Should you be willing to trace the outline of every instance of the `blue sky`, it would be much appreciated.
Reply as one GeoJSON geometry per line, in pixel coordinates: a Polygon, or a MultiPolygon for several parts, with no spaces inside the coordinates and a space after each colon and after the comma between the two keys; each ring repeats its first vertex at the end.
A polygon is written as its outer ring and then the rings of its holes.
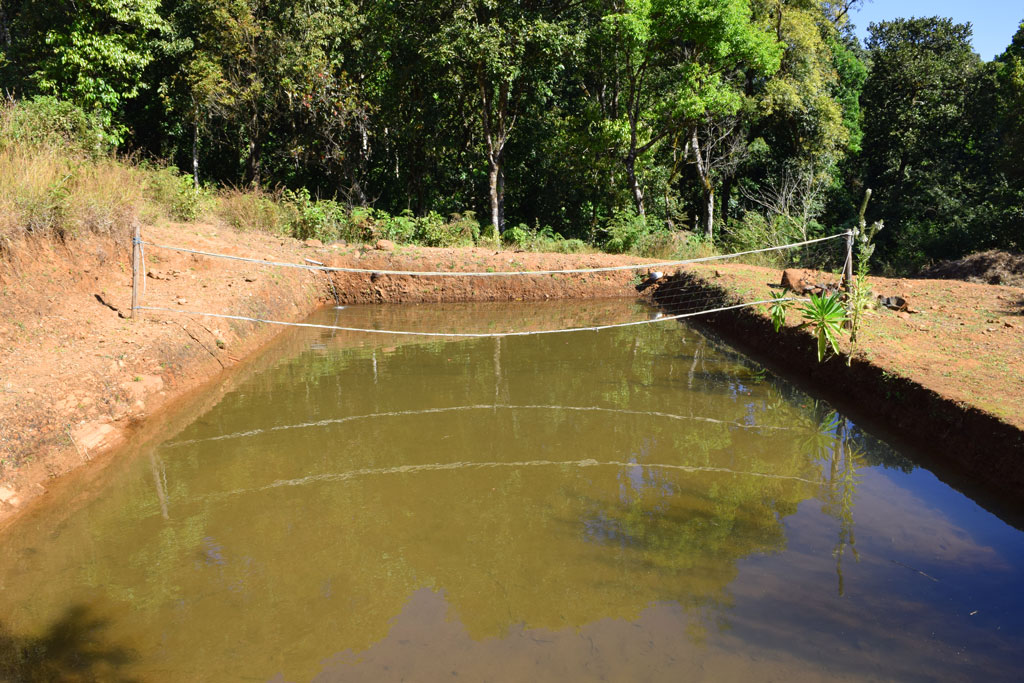
{"type": "Polygon", "coordinates": [[[867,36],[867,28],[870,23],[900,18],[942,16],[951,18],[958,23],[971,22],[973,29],[973,49],[987,62],[1002,53],[1009,44],[1020,22],[1024,17],[1024,3],[1019,0],[867,0],[859,11],[852,13],[851,19],[856,27],[856,32],[862,43],[867,36]]]}

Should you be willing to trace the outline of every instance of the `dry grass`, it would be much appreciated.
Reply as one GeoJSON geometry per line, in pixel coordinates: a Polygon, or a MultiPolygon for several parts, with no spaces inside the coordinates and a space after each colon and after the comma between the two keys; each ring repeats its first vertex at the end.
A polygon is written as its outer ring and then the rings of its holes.
{"type": "Polygon", "coordinates": [[[238,229],[263,231],[275,234],[288,234],[290,225],[296,218],[295,212],[291,207],[284,204],[276,196],[257,189],[244,190],[236,188],[226,188],[218,193],[214,204],[213,213],[217,218],[238,229]]]}
{"type": "Polygon", "coordinates": [[[0,152],[0,238],[8,241],[28,235],[64,239],[85,233],[119,236],[125,235],[146,201],[144,177],[140,170],[111,159],[76,159],[57,150],[8,145],[0,152]]]}

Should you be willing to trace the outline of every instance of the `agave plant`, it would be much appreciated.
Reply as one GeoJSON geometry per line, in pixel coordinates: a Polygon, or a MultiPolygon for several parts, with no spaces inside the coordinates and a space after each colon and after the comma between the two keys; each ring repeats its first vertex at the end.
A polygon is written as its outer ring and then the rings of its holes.
{"type": "Polygon", "coordinates": [[[838,356],[839,353],[837,340],[841,332],[842,326],[847,319],[847,312],[840,299],[838,294],[822,295],[811,294],[809,301],[805,302],[799,310],[805,322],[801,326],[808,326],[812,328],[817,339],[818,359],[820,363],[824,358],[829,345],[838,356]]]}

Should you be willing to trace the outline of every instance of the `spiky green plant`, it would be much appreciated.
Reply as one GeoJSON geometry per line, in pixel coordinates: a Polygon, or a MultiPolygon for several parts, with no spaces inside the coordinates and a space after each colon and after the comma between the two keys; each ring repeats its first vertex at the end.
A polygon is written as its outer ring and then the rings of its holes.
{"type": "Polygon", "coordinates": [[[847,319],[847,312],[838,294],[828,295],[821,295],[811,294],[809,300],[799,309],[804,321],[800,327],[811,327],[817,339],[818,361],[823,361],[829,346],[838,356],[839,352],[837,341],[844,323],[847,319]]]}
{"type": "Polygon", "coordinates": [[[793,304],[793,300],[783,292],[772,291],[771,294],[770,313],[774,330],[777,334],[784,325],[786,321],[787,313],[793,304]]]}

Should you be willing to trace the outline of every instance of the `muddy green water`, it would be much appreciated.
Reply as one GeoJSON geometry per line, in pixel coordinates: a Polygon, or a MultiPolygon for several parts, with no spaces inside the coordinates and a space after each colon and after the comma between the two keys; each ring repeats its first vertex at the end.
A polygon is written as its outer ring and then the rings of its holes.
{"type": "MultiPolygon", "coordinates": [[[[303,330],[288,332],[254,370],[206,403],[211,407],[167,439],[136,445],[97,476],[63,487],[53,501],[0,536],[0,677],[166,681],[342,681],[1015,680],[1024,675],[1024,599],[1019,583],[1024,565],[1023,536],[806,394],[690,328],[673,322],[600,332],[454,341],[303,330]]],[[[578,303],[364,307],[322,311],[313,321],[382,328],[475,331],[555,327],[643,318],[649,313],[630,301],[578,303]]]]}

